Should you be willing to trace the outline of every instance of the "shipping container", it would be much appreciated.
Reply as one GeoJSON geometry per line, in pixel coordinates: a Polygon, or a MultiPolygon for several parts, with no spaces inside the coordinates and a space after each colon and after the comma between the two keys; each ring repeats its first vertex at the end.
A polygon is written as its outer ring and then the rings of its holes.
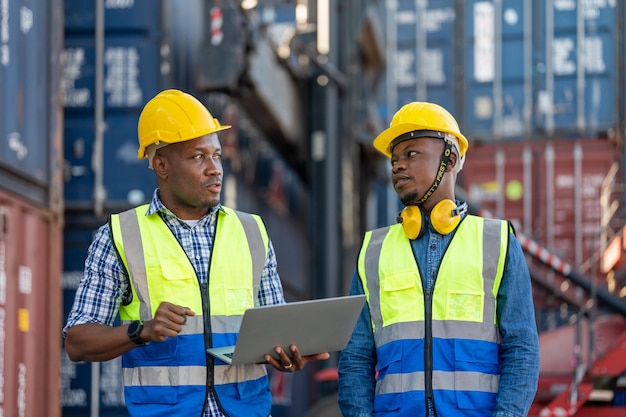
{"type": "Polygon", "coordinates": [[[55,0],[3,0],[0,6],[0,416],[60,416],[59,379],[61,350],[59,332],[62,325],[61,291],[62,211],[62,108],[60,100],[60,52],[62,45],[62,2],[55,0]]]}
{"type": "Polygon", "coordinates": [[[62,126],[60,122],[61,110],[59,103],[59,52],[62,42],[62,18],[59,14],[60,1],[35,0],[31,1],[5,0],[0,8],[0,92],[0,172],[0,187],[15,193],[33,202],[46,206],[53,204],[56,208],[62,204],[58,192],[60,185],[60,135],[58,129],[62,126]]]}
{"type": "MultiPolygon", "coordinates": [[[[147,161],[137,159],[138,140],[137,125],[141,110],[147,101],[169,85],[169,46],[163,21],[163,2],[150,0],[87,2],[79,0],[65,0],[64,5],[65,39],[63,52],[64,155],[66,164],[64,245],[63,250],[63,302],[64,324],[73,303],[76,289],[82,275],[88,248],[97,228],[106,222],[106,215],[150,201],[156,184],[154,173],[148,167],[147,161]]],[[[61,381],[61,397],[64,416],[88,417],[95,408],[101,416],[128,416],[124,401],[120,358],[102,363],[72,362],[64,351],[59,356],[62,364],[61,381]]]]}
{"type": "Polygon", "coordinates": [[[518,230],[587,276],[601,284],[605,284],[605,277],[599,269],[600,241],[602,231],[601,212],[606,209],[601,202],[602,185],[614,162],[622,162],[621,151],[610,141],[603,139],[571,139],[540,142],[516,143],[501,143],[470,147],[464,168],[459,177],[459,184],[466,190],[472,202],[485,208],[498,217],[512,221],[518,230]]]}
{"type": "Polygon", "coordinates": [[[624,121],[624,114],[618,110],[625,105],[619,94],[619,82],[626,78],[621,64],[626,53],[623,44],[625,10],[621,2],[601,1],[506,0],[432,1],[425,2],[402,0],[387,4],[388,21],[398,31],[388,31],[389,48],[396,51],[388,68],[391,91],[384,92],[390,100],[388,114],[384,116],[389,120],[397,108],[410,101],[432,101],[444,106],[456,117],[463,131],[470,139],[485,141],[555,138],[563,137],[578,138],[616,135],[616,130],[624,121]]]}
{"type": "Polygon", "coordinates": [[[393,64],[388,67],[397,89],[396,98],[393,103],[389,103],[389,120],[397,108],[410,101],[433,101],[449,109],[454,109],[456,89],[455,70],[457,64],[456,43],[457,31],[455,1],[451,0],[424,2],[402,0],[397,2],[397,8],[394,12],[393,23],[387,30],[396,39],[395,52],[391,59],[393,64]]]}
{"type": "Polygon", "coordinates": [[[0,190],[0,416],[60,416],[59,379],[61,347],[59,342],[61,325],[61,217],[46,208],[29,203],[22,198],[0,190]]]}
{"type": "Polygon", "coordinates": [[[67,179],[65,186],[65,197],[68,210],[91,211],[101,215],[113,211],[118,211],[150,200],[155,186],[154,175],[147,167],[146,160],[137,160],[137,123],[141,109],[146,102],[164,88],[167,83],[169,70],[169,50],[163,25],[162,5],[160,1],[144,0],[127,1],[123,0],[102,2],[103,25],[96,25],[96,2],[65,0],[65,46],[62,54],[64,66],[63,76],[65,119],[65,152],[67,179]]]}
{"type": "MultiPolygon", "coordinates": [[[[61,371],[60,375],[61,397],[64,417],[87,417],[91,415],[91,410],[95,405],[101,417],[121,417],[128,416],[124,402],[121,368],[121,358],[100,363],[80,362],[72,362],[64,350],[61,355],[61,371]]],[[[62,282],[63,294],[64,326],[73,303],[77,287],[83,275],[84,264],[89,246],[98,227],[105,222],[92,215],[82,215],[74,214],[67,217],[64,229],[63,262],[63,273],[62,282]]]]}

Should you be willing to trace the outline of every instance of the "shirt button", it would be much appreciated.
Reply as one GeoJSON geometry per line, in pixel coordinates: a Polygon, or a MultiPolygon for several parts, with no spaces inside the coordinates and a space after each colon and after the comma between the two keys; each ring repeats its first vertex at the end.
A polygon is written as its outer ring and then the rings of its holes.
{"type": "Polygon", "coordinates": [[[431,250],[435,250],[436,249],[436,245],[435,244],[431,244],[430,248],[431,250]]]}
{"type": "Polygon", "coordinates": [[[200,255],[196,255],[195,258],[195,259],[200,260],[201,258],[201,256],[200,255]]]}

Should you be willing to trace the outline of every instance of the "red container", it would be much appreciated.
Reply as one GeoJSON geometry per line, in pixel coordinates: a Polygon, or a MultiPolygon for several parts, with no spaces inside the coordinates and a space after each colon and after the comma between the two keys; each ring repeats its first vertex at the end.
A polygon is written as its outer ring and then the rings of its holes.
{"type": "MultiPolygon", "coordinates": [[[[495,216],[513,221],[517,230],[544,247],[588,277],[597,279],[598,283],[605,283],[605,277],[600,268],[599,254],[601,249],[602,233],[601,214],[603,209],[601,201],[602,186],[614,162],[621,160],[621,154],[610,141],[600,139],[537,142],[477,145],[469,149],[465,165],[458,182],[468,193],[470,201],[492,212],[495,216]]],[[[621,179],[619,172],[615,178],[621,179]]]]}
{"type": "Polygon", "coordinates": [[[60,416],[59,380],[61,351],[60,330],[62,326],[61,285],[61,218],[48,209],[37,207],[0,189],[0,416],[42,416],[53,417],[60,416]]]}

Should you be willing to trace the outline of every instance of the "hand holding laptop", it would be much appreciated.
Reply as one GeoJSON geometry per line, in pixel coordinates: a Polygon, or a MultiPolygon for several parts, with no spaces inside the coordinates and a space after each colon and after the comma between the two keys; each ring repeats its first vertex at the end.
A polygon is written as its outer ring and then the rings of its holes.
{"type": "Polygon", "coordinates": [[[276,369],[283,372],[291,372],[303,369],[307,362],[314,360],[327,360],[331,355],[327,352],[310,355],[301,356],[297,346],[292,344],[290,347],[291,351],[291,357],[279,346],[275,348],[275,352],[278,357],[278,359],[271,355],[267,354],[265,358],[268,364],[272,366],[276,369]]]}

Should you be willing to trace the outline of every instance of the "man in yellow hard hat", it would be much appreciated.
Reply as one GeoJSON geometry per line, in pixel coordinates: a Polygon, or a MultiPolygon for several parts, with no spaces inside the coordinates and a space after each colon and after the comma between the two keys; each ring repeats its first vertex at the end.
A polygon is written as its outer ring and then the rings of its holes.
{"type": "Polygon", "coordinates": [[[394,116],[388,128],[375,138],[374,147],[391,160],[391,178],[394,188],[404,205],[397,224],[369,231],[365,235],[351,285],[351,294],[366,294],[367,301],[348,344],[341,354],[339,364],[339,404],[344,417],[405,416],[526,417],[536,391],[539,366],[539,349],[529,273],[522,250],[508,222],[468,215],[466,205],[455,198],[454,187],[468,150],[468,142],[451,113],[435,103],[413,102],[402,107],[394,116]]]}
{"type": "MultiPolygon", "coordinates": [[[[179,90],[165,90],[148,102],[140,115],[138,129],[140,159],[147,158],[150,167],[154,170],[158,184],[151,203],[112,216],[107,224],[99,229],[90,247],[84,274],[64,330],[66,351],[73,361],[106,361],[121,355],[126,405],[132,416],[253,416],[266,417],[271,413],[271,394],[265,364],[231,366],[206,354],[206,348],[234,345],[243,312],[252,306],[284,303],[283,290],[277,271],[275,253],[264,224],[259,216],[230,209],[220,204],[222,181],[221,147],[217,132],[225,129],[196,98],[179,90]],[[118,314],[122,323],[119,327],[113,325],[118,314]]],[[[302,357],[295,345],[289,353],[279,348],[266,356],[267,363],[279,371],[290,372],[302,369],[308,360],[327,359],[328,353],[302,357]]]]}

